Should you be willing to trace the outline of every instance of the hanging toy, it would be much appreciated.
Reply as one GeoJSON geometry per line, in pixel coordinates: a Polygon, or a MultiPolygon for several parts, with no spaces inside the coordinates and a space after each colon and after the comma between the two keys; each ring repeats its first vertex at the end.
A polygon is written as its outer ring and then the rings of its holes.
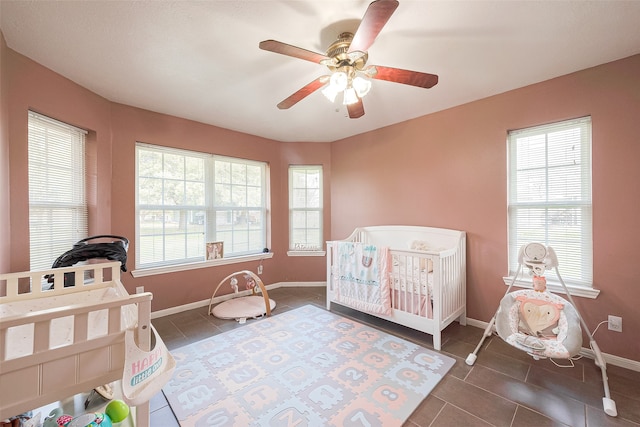
{"type": "Polygon", "coordinates": [[[538,292],[545,292],[546,290],[546,280],[545,276],[540,276],[534,275],[533,278],[533,289],[538,292]]]}
{"type": "Polygon", "coordinates": [[[238,281],[236,277],[232,277],[230,281],[230,285],[235,293],[237,294],[238,292],[238,281]]]}
{"type": "Polygon", "coordinates": [[[244,277],[246,281],[246,290],[251,290],[254,295],[256,293],[255,288],[257,285],[255,281],[252,276],[248,275],[245,275],[244,277]]]}

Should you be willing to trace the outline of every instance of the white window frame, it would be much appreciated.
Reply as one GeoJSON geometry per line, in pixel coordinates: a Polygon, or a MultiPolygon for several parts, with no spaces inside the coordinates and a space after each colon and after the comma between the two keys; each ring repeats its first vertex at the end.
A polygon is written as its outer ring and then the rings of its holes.
{"type": "MultiPolygon", "coordinates": [[[[572,295],[595,298],[600,291],[593,288],[593,265],[591,172],[591,116],[508,132],[507,142],[508,162],[508,230],[509,276],[504,278],[505,284],[511,284],[518,267],[518,255],[521,245],[535,241],[554,248],[559,260],[559,270],[572,295]]],[[[547,275],[547,287],[554,292],[564,292],[555,272],[549,271],[547,275]]],[[[531,278],[526,273],[516,278],[516,286],[531,287],[531,278]]]]}
{"type": "Polygon", "coordinates": [[[326,252],[323,248],[323,165],[290,165],[288,170],[289,206],[289,245],[288,256],[324,256],[326,252]],[[301,181],[296,179],[296,175],[302,174],[308,176],[313,175],[317,176],[317,181],[305,179],[301,181]],[[317,227],[309,224],[310,214],[317,217],[317,227]],[[297,222],[295,216],[306,224],[302,227],[296,227],[297,222]],[[316,242],[309,239],[314,233],[317,237],[316,242]],[[304,239],[299,239],[300,233],[304,234],[304,239]]]}
{"type": "Polygon", "coordinates": [[[28,166],[30,270],[49,269],[57,258],[73,247],[75,243],[88,236],[88,215],[86,191],[85,152],[85,142],[87,131],[29,110],[28,115],[28,166]]]}
{"type": "MultiPolygon", "coordinates": [[[[268,188],[267,183],[268,163],[154,145],[138,142],[136,148],[136,268],[132,273],[135,277],[194,269],[272,257],[272,253],[264,251],[268,246],[268,188]],[[167,170],[157,171],[142,178],[139,160],[142,151],[165,158],[168,154],[183,164],[187,162],[202,162],[201,176],[167,170]],[[165,187],[171,185],[179,189],[182,200],[171,204],[164,200],[153,202],[144,199],[150,195],[144,193],[144,184],[160,185],[162,197],[166,197],[165,187]],[[230,170],[236,168],[258,168],[260,175],[258,182],[234,182],[230,170]],[[142,260],[143,239],[161,241],[161,255],[150,261],[142,260]],[[223,217],[238,218],[250,218],[254,221],[247,220],[243,228],[232,220],[225,238],[221,238],[222,231],[216,229],[216,219],[221,212],[223,217]],[[160,232],[144,232],[141,228],[143,214],[148,216],[151,212],[160,213],[159,223],[161,228],[160,232]],[[206,260],[206,243],[224,240],[224,259],[206,260]],[[167,225],[177,214],[184,229],[176,233],[167,233],[167,225]],[[185,246],[178,251],[179,257],[167,255],[174,245],[166,240],[171,235],[185,246]],[[249,206],[247,193],[260,191],[261,206],[249,206]],[[221,175],[222,167],[216,172],[216,166],[230,165],[228,177],[221,175]],[[237,242],[243,233],[247,236],[244,242],[237,242]],[[239,200],[238,194],[245,194],[244,200],[239,200]],[[256,229],[255,223],[263,225],[256,229]],[[146,179],[146,184],[140,181],[146,179]],[[226,201],[222,200],[227,195],[226,201]]],[[[163,160],[163,165],[169,164],[163,160]]]]}

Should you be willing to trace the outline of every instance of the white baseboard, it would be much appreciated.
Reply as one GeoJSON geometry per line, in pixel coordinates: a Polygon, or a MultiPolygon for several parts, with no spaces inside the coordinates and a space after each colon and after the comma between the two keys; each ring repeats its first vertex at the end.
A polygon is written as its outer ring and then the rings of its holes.
{"type": "MultiPolygon", "coordinates": [[[[183,305],[173,307],[166,309],[155,311],[151,313],[151,319],[154,319],[194,309],[210,305],[211,300],[207,299],[183,305]]],[[[278,282],[270,285],[265,285],[266,291],[282,287],[313,287],[326,286],[326,282],[278,282]]],[[[214,305],[215,304],[240,296],[247,296],[251,294],[251,291],[245,290],[239,292],[236,294],[228,294],[216,297],[213,300],[214,305]]]]}
{"type": "Polygon", "coordinates": [[[272,285],[272,286],[281,287],[326,287],[326,282],[322,281],[320,282],[279,282],[272,285]]]}
{"type": "Polygon", "coordinates": [[[166,309],[151,312],[151,319],[155,319],[166,316],[198,308],[209,305],[210,300],[203,300],[201,301],[195,302],[178,306],[173,307],[166,309]]]}
{"type": "MultiPolygon", "coordinates": [[[[602,352],[605,363],[635,371],[640,372],[640,361],[637,361],[620,357],[602,352]]],[[[482,329],[486,329],[489,323],[473,319],[467,318],[467,325],[477,327],[482,329]]],[[[580,355],[591,359],[595,359],[595,355],[592,349],[583,347],[580,352],[580,355]]]]}

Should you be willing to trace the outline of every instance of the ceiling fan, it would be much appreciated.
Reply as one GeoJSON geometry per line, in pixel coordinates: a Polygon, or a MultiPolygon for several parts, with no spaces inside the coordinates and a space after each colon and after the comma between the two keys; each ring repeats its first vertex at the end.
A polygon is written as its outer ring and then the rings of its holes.
{"type": "Polygon", "coordinates": [[[309,61],[327,66],[331,73],[317,78],[282,101],[276,106],[280,109],[288,109],[314,92],[324,87],[323,94],[332,101],[341,93],[350,118],[355,119],[365,115],[362,100],[371,87],[371,79],[385,80],[429,89],[438,83],[438,75],[376,65],[366,65],[368,57],[367,51],[398,6],[398,0],[374,0],[368,7],[355,33],[344,32],[330,45],[325,54],[321,54],[274,40],[266,40],[259,43],[259,48],[265,50],[309,61]]]}

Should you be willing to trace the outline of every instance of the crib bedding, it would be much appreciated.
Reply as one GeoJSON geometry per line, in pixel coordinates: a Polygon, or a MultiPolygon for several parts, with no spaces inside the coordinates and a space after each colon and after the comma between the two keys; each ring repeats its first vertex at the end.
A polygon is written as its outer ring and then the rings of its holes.
{"type": "Polygon", "coordinates": [[[372,245],[366,245],[359,242],[340,242],[335,252],[337,269],[335,290],[337,301],[357,309],[371,313],[386,314],[391,314],[391,301],[389,280],[390,274],[390,255],[388,247],[379,247],[372,245]],[[359,260],[358,262],[348,262],[353,258],[359,260]]]}

